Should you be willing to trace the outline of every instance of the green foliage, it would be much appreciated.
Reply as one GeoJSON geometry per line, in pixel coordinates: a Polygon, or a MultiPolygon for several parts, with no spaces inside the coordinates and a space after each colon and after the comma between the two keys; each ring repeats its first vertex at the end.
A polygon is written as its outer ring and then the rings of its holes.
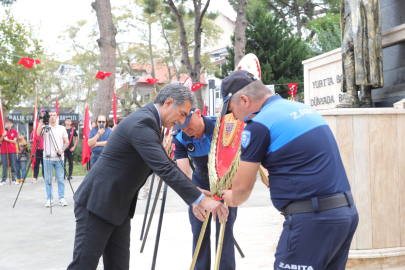
{"type": "Polygon", "coordinates": [[[341,47],[341,33],[340,18],[340,14],[327,14],[326,16],[315,19],[311,22],[311,30],[315,32],[315,35],[312,39],[309,44],[313,56],[319,55],[341,47]]]}
{"type": "Polygon", "coordinates": [[[17,1],[15,0],[0,0],[0,2],[3,6],[7,6],[11,5],[17,1]]]}
{"type": "MultiPolygon", "coordinates": [[[[307,45],[293,34],[291,26],[281,20],[281,18],[265,11],[261,9],[257,9],[247,16],[248,24],[246,31],[246,54],[251,53],[255,54],[258,58],[261,66],[262,77],[262,81],[265,85],[290,83],[303,81],[303,68],[302,61],[309,57],[307,45]]],[[[222,74],[215,73],[217,78],[223,78],[229,75],[234,69],[234,49],[227,47],[229,54],[226,58],[228,61],[226,65],[222,65],[222,74]]],[[[288,86],[275,86],[275,91],[283,97],[287,97],[288,86]]],[[[304,91],[299,86],[298,92],[304,91]]],[[[231,39],[234,44],[234,38],[232,35],[231,39]]]]}
{"type": "Polygon", "coordinates": [[[78,163],[79,164],[81,164],[82,160],[82,151],[83,143],[83,139],[79,137],[79,141],[75,150],[74,155],[74,161],[78,163]]]}
{"type": "Polygon", "coordinates": [[[6,16],[0,22],[0,87],[3,99],[3,105],[5,110],[10,110],[26,96],[34,92],[35,86],[42,69],[41,65],[35,65],[33,69],[28,69],[21,65],[17,65],[21,57],[26,57],[31,58],[42,59],[41,56],[44,52],[39,40],[35,37],[31,28],[29,25],[25,25],[16,20],[11,13],[10,10],[6,10],[6,16]]]}

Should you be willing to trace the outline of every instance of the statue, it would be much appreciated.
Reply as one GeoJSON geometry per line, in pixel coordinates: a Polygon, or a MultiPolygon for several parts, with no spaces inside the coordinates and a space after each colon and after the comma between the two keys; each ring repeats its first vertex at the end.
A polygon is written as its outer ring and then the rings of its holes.
{"type": "Polygon", "coordinates": [[[342,102],[336,107],[343,108],[372,107],[371,89],[376,88],[380,88],[384,86],[383,76],[381,28],[381,14],[379,0],[342,0],[341,15],[342,45],[342,63],[343,67],[342,86],[342,92],[345,92],[342,102]],[[360,91],[360,100],[359,98],[358,91],[360,91]]]}

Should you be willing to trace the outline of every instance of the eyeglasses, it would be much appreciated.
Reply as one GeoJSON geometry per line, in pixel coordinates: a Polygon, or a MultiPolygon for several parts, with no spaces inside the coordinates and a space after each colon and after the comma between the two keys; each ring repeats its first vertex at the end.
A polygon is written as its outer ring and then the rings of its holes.
{"type": "Polygon", "coordinates": [[[106,121],[98,121],[98,123],[106,123],[106,121]]]}

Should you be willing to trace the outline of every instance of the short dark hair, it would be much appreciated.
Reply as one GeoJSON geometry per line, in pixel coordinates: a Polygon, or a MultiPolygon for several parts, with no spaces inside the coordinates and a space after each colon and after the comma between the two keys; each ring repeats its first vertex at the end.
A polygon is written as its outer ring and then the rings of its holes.
{"type": "Polygon", "coordinates": [[[72,120],[70,119],[72,118],[68,117],[64,120],[72,120]]]}
{"type": "Polygon", "coordinates": [[[6,121],[13,123],[14,123],[12,119],[10,118],[9,118],[5,121],[8,122],[6,121]]]}
{"type": "Polygon", "coordinates": [[[172,98],[173,100],[173,108],[174,108],[180,105],[184,104],[184,102],[188,100],[191,104],[193,108],[197,106],[197,100],[193,92],[187,87],[183,85],[179,84],[169,84],[164,87],[161,90],[157,95],[154,101],[154,104],[157,104],[162,107],[167,99],[172,98]]]}

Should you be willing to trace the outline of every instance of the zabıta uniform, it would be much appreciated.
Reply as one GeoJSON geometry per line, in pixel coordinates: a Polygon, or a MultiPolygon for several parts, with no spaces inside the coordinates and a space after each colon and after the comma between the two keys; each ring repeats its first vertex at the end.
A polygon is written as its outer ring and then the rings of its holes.
{"type": "Polygon", "coordinates": [[[241,160],[249,162],[260,162],[269,171],[270,191],[273,204],[281,213],[290,203],[310,200],[313,207],[318,205],[317,212],[299,213],[286,215],[286,220],[283,225],[283,231],[277,249],[274,269],[299,269],[303,270],[332,269],[345,269],[350,244],[358,222],[358,217],[355,205],[337,208],[325,211],[319,211],[320,199],[340,195],[345,199],[347,194],[351,201],[350,186],[341,159],[337,144],[329,127],[322,117],[313,109],[301,103],[284,100],[279,96],[272,96],[264,104],[261,111],[248,122],[242,134],[242,144],[241,160]]]}
{"type": "MultiPolygon", "coordinates": [[[[210,151],[216,117],[207,117],[203,116],[205,127],[205,131],[201,140],[194,137],[189,137],[182,131],[175,133],[172,141],[174,148],[174,156],[177,160],[191,157],[196,169],[192,175],[192,180],[199,188],[210,191],[208,172],[208,155],[210,151]]],[[[235,257],[233,229],[237,214],[237,207],[229,207],[229,211],[228,220],[226,224],[221,261],[219,270],[232,270],[236,268],[235,257]]],[[[211,226],[208,225],[202,241],[199,253],[194,270],[210,270],[211,264],[211,245],[210,240],[211,230],[211,226]]],[[[189,206],[189,218],[192,229],[193,237],[193,254],[201,231],[203,222],[197,219],[192,210],[192,206],[189,206]]],[[[216,246],[219,233],[220,225],[218,218],[216,224],[216,246]]],[[[213,217],[210,214],[210,219],[213,217]]],[[[209,219],[208,224],[211,224],[209,219]]]]}
{"type": "MultiPolygon", "coordinates": [[[[260,163],[269,171],[269,182],[271,197],[274,206],[285,216],[285,220],[275,256],[274,269],[280,270],[287,269],[312,270],[341,270],[345,269],[351,242],[357,226],[359,217],[350,190],[351,190],[335,139],[329,127],[325,121],[314,109],[301,103],[285,100],[276,95],[270,97],[265,101],[260,110],[245,117],[246,126],[241,136],[241,160],[245,162],[260,163]]],[[[247,77],[247,71],[236,71],[222,81],[222,92],[225,108],[222,113],[228,108],[228,103],[232,95],[256,79],[247,77]]]]}

